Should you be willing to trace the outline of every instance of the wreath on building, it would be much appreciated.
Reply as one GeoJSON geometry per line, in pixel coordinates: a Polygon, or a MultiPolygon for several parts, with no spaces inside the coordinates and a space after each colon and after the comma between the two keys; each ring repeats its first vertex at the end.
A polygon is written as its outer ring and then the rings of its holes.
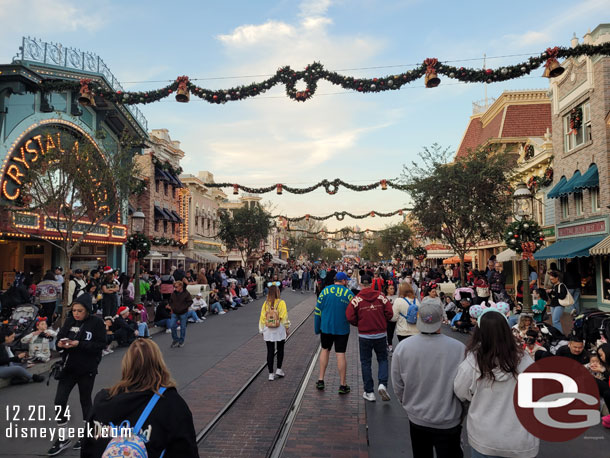
{"type": "Polygon", "coordinates": [[[570,133],[575,135],[582,125],[582,108],[578,107],[577,108],[573,108],[570,112],[569,118],[570,128],[571,129],[570,133]]]}
{"type": "Polygon", "coordinates": [[[547,167],[547,168],[542,176],[533,176],[528,179],[527,184],[528,189],[534,194],[542,187],[546,187],[551,185],[553,181],[553,167],[547,167]]]}
{"type": "Polygon", "coordinates": [[[273,256],[271,253],[267,252],[262,256],[263,261],[266,263],[272,262],[273,256]]]}
{"type": "Polygon", "coordinates": [[[151,243],[150,239],[144,234],[140,233],[136,233],[129,236],[125,244],[128,251],[130,255],[133,259],[137,258],[142,259],[150,253],[151,243]]]}
{"type": "Polygon", "coordinates": [[[506,229],[504,238],[507,246],[518,254],[522,255],[523,259],[533,260],[533,253],[539,250],[545,239],[540,226],[534,220],[522,220],[511,223],[506,229]]]}
{"type": "Polygon", "coordinates": [[[420,246],[416,246],[412,251],[412,254],[414,258],[421,262],[427,257],[427,252],[426,248],[420,246]]]}
{"type": "Polygon", "coordinates": [[[527,160],[533,157],[535,153],[535,150],[533,145],[532,144],[528,144],[525,148],[525,157],[524,155],[525,160],[527,160]]]}
{"type": "Polygon", "coordinates": [[[172,246],[182,248],[186,246],[186,244],[172,238],[160,237],[156,237],[152,239],[152,245],[159,246],[172,246]]]}

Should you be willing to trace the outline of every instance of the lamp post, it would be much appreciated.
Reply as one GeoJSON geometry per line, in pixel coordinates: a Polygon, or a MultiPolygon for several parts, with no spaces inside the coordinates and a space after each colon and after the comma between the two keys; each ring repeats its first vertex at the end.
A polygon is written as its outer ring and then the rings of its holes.
{"type": "MultiPolygon", "coordinates": [[[[533,196],[525,184],[526,183],[521,182],[517,186],[513,196],[513,213],[516,220],[518,221],[530,219],[533,217],[533,196]]],[[[531,292],[529,286],[529,264],[527,259],[521,259],[521,275],[523,283],[523,302],[522,313],[533,316],[531,292]]]]}
{"type": "MultiPolygon", "coordinates": [[[[134,292],[134,301],[136,304],[140,303],[141,298],[140,291],[140,256],[137,252],[135,262],[134,292]]],[[[132,232],[139,233],[143,232],[145,216],[139,207],[132,215],[132,232]]]]}

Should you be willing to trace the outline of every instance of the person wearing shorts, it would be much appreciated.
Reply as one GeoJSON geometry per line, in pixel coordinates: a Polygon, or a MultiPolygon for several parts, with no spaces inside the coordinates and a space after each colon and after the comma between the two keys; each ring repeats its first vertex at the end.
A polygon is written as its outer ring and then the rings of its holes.
{"type": "Polygon", "coordinates": [[[334,344],[340,380],[339,394],[346,394],[351,391],[346,381],[346,359],[345,355],[350,331],[350,327],[346,317],[346,308],[354,296],[352,292],[347,288],[348,276],[343,272],[338,272],[334,279],[334,284],[325,287],[321,292],[318,298],[314,312],[315,320],[314,325],[316,334],[321,334],[320,370],[316,388],[322,391],[325,387],[324,378],[328,363],[331,350],[334,344]]]}

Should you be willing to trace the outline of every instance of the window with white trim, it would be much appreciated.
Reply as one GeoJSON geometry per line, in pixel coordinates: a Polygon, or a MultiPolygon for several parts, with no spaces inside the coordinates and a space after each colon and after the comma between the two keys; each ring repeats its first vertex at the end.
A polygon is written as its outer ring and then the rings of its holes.
{"type": "Polygon", "coordinates": [[[582,192],[581,192],[574,193],[575,208],[575,212],[576,216],[581,216],[583,213],[583,196],[582,192]]]}
{"type": "Polygon", "coordinates": [[[569,201],[568,196],[562,196],[564,197],[560,197],[560,201],[561,213],[563,219],[565,219],[569,217],[569,201]]]}
{"type": "Polygon", "coordinates": [[[572,110],[567,114],[563,118],[564,148],[566,152],[571,150],[591,140],[591,130],[590,107],[589,101],[586,101],[573,109],[582,114],[581,115],[580,126],[573,126],[571,120],[572,114],[572,110]]]}
{"type": "Polygon", "coordinates": [[[600,197],[600,192],[599,187],[595,187],[589,189],[591,204],[591,209],[593,213],[599,212],[601,210],[600,197]]]}

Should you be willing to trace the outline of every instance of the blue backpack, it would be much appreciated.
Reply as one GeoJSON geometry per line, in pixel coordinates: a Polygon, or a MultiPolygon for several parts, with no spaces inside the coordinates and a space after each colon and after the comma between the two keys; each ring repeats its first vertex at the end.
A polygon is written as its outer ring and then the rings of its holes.
{"type": "Polygon", "coordinates": [[[407,314],[405,315],[401,313],[398,313],[410,324],[416,324],[417,322],[418,311],[419,309],[415,299],[412,304],[407,298],[404,298],[407,303],[409,306],[407,310],[407,314]]]}
{"type": "MultiPolygon", "coordinates": [[[[138,419],[132,431],[131,435],[126,437],[118,436],[111,439],[104,451],[102,458],[124,458],[127,456],[131,458],[147,458],[148,454],[146,449],[145,440],[138,434],[159,399],[160,395],[155,393],[150,400],[142,413],[138,419]]],[[[126,428],[130,428],[129,420],[124,420],[119,427],[115,427],[111,422],[110,427],[115,428],[120,432],[126,428]]],[[[158,392],[162,395],[166,388],[161,387],[158,392]]],[[[162,458],[165,452],[165,449],[159,457],[162,458]]]]}

